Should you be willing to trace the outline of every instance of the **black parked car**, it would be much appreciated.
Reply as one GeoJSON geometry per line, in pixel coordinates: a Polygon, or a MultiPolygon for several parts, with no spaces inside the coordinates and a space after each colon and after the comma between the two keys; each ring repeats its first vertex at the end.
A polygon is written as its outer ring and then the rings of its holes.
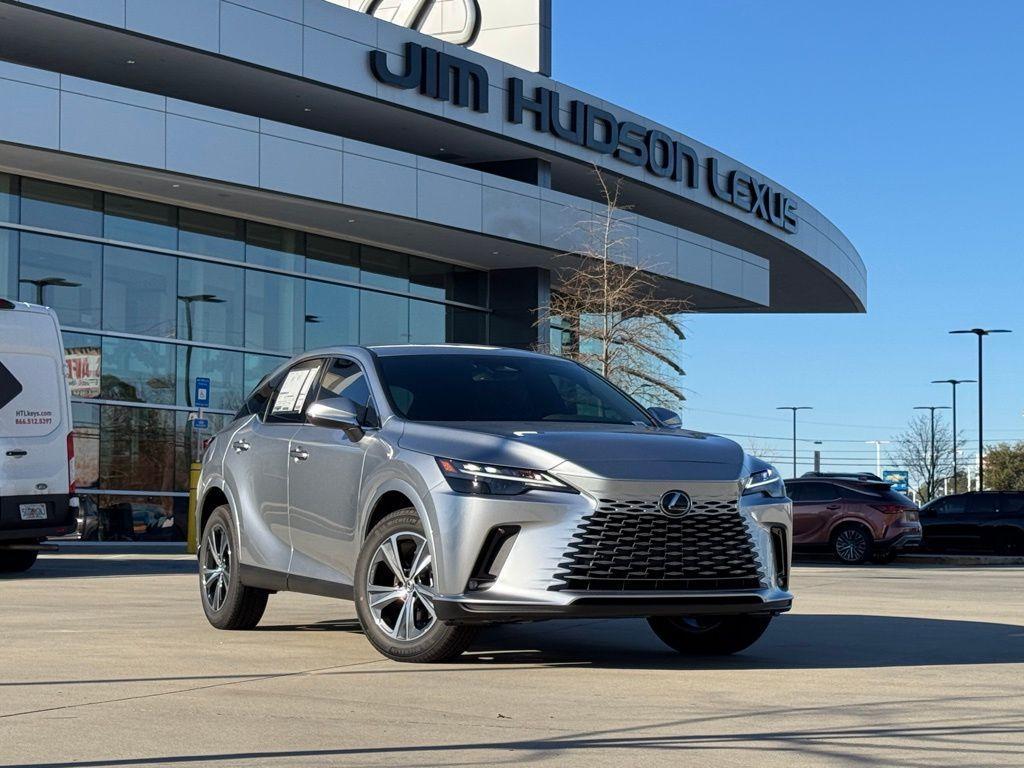
{"type": "Polygon", "coordinates": [[[920,520],[923,527],[923,548],[933,552],[950,551],[1024,555],[1024,492],[974,492],[945,496],[930,502],[920,510],[920,520]]]}

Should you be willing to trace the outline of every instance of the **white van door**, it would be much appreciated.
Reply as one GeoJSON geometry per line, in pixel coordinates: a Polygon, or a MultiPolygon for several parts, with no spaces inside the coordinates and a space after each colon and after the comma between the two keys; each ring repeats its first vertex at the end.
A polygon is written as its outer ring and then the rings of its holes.
{"type": "Polygon", "coordinates": [[[68,438],[70,431],[70,408],[64,371],[63,350],[59,329],[52,313],[41,309],[0,311],[0,497],[67,495],[70,488],[68,438]]]}

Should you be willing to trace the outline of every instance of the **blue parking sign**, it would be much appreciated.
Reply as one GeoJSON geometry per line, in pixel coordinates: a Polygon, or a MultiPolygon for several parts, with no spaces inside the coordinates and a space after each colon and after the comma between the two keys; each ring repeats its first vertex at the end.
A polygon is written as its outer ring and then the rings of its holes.
{"type": "Polygon", "coordinates": [[[193,429],[200,430],[206,430],[209,426],[209,420],[205,418],[197,418],[192,420],[192,425],[193,429]]]}
{"type": "Polygon", "coordinates": [[[199,408],[205,408],[210,406],[210,387],[211,383],[209,378],[195,378],[195,388],[194,405],[199,408]]]}

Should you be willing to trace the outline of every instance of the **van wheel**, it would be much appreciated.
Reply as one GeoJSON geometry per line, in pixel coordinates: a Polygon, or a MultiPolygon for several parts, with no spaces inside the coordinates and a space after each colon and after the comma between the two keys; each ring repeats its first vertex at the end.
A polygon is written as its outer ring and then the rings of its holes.
{"type": "Polygon", "coordinates": [[[37,560],[38,552],[34,550],[8,550],[4,551],[0,551],[0,573],[21,573],[29,570],[37,560]]]}
{"type": "Polygon", "coordinates": [[[200,590],[203,609],[210,624],[219,629],[230,630],[246,630],[255,628],[264,613],[269,593],[265,590],[246,586],[240,582],[238,561],[235,549],[236,536],[232,517],[228,506],[222,505],[214,510],[205,526],[199,552],[200,590]]]}
{"type": "Polygon", "coordinates": [[[687,655],[730,655],[746,649],[761,637],[771,622],[771,616],[748,615],[732,616],[658,617],[649,617],[648,622],[655,634],[666,644],[680,653],[687,655]]]}
{"type": "Polygon", "coordinates": [[[832,536],[831,542],[832,552],[841,563],[854,565],[866,562],[872,555],[873,541],[871,536],[863,526],[855,524],[844,524],[837,529],[832,536]]]}
{"type": "Polygon", "coordinates": [[[363,544],[356,566],[355,591],[357,614],[367,638],[380,653],[393,660],[420,663],[443,662],[459,656],[469,647],[477,632],[473,627],[447,625],[438,620],[434,611],[434,600],[437,595],[430,545],[421,522],[414,509],[406,508],[389,514],[374,527],[363,544]]]}

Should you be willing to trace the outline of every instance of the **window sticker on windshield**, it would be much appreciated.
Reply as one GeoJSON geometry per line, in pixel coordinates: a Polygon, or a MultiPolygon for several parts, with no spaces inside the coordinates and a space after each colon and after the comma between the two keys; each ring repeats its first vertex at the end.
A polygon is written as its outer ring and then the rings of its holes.
{"type": "Polygon", "coordinates": [[[284,413],[297,413],[301,410],[310,389],[319,371],[319,366],[311,368],[296,369],[289,372],[282,384],[272,410],[273,414],[284,413]]]}

